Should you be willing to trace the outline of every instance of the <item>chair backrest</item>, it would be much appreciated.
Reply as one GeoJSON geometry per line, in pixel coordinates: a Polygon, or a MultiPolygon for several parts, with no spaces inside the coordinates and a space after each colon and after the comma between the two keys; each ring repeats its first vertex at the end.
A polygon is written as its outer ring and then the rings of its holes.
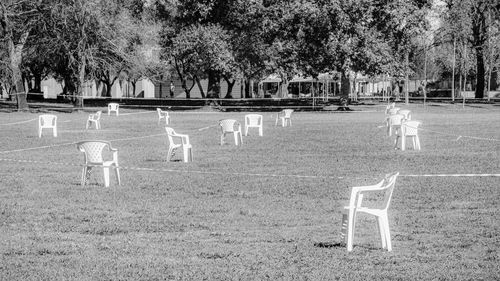
{"type": "Polygon", "coordinates": [[[239,124],[240,123],[236,120],[232,119],[224,119],[219,121],[219,126],[220,124],[223,133],[226,132],[234,132],[235,130],[235,125],[238,126],[239,124]]]}
{"type": "Polygon", "coordinates": [[[249,114],[245,115],[245,125],[250,126],[260,126],[262,123],[263,116],[258,114],[249,114]]]}
{"type": "Polygon", "coordinates": [[[406,136],[416,136],[418,133],[418,128],[421,123],[418,121],[406,121],[402,123],[402,133],[406,136]]]}
{"type": "Polygon", "coordinates": [[[395,103],[394,102],[392,103],[387,104],[385,111],[385,114],[389,114],[389,110],[395,107],[395,103]]]}
{"type": "Polygon", "coordinates": [[[382,205],[382,209],[383,209],[387,210],[390,204],[392,197],[393,192],[395,185],[396,180],[399,175],[399,172],[394,172],[396,173],[387,174],[384,179],[382,185],[381,190],[385,190],[384,199],[382,205]]]}
{"type": "Polygon", "coordinates": [[[108,110],[115,111],[119,108],[119,104],[117,103],[109,103],[108,106],[108,110]]]}
{"type": "Polygon", "coordinates": [[[387,117],[388,119],[388,123],[390,126],[397,125],[401,125],[401,124],[404,119],[404,115],[398,114],[394,114],[387,117]]]}
{"type": "Polygon", "coordinates": [[[103,111],[97,111],[93,116],[93,120],[100,120],[100,119],[102,112],[103,111]]]}
{"type": "Polygon", "coordinates": [[[295,111],[292,109],[286,109],[282,111],[284,115],[285,118],[290,118],[292,113],[295,111]]]}
{"type": "Polygon", "coordinates": [[[42,127],[56,127],[57,117],[56,115],[48,114],[43,114],[39,116],[39,126],[42,127]]]}
{"type": "Polygon", "coordinates": [[[88,163],[101,164],[104,162],[103,157],[103,152],[104,148],[108,148],[109,151],[111,147],[111,145],[109,142],[105,141],[83,141],[77,143],[77,147],[80,151],[84,153],[85,157],[85,161],[86,165],[88,163]]]}
{"type": "Polygon", "coordinates": [[[394,108],[390,108],[388,111],[388,114],[391,115],[397,114],[400,109],[401,108],[396,107],[392,107],[394,108]]]}
{"type": "Polygon", "coordinates": [[[405,116],[405,119],[410,120],[411,118],[411,111],[406,109],[402,109],[398,111],[397,114],[401,114],[405,116]]]}

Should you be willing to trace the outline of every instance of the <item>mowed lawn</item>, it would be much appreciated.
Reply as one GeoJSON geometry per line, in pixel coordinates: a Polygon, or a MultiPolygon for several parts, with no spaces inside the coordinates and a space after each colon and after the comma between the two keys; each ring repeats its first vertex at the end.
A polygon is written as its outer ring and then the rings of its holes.
{"type": "MultiPolygon", "coordinates": [[[[167,142],[163,125],[158,125],[156,112],[122,108],[118,117],[102,115],[102,130],[84,130],[88,112],[63,113],[51,112],[58,116],[59,137],[53,138],[48,130],[38,139],[36,119],[41,112],[24,113],[0,111],[0,280],[500,280],[500,176],[448,176],[464,174],[500,174],[500,107],[496,105],[430,105],[400,105],[413,111],[413,119],[422,121],[420,135],[422,150],[394,150],[393,138],[386,136],[383,108],[382,104],[354,108],[356,112],[295,112],[292,116],[293,127],[274,127],[276,112],[264,112],[264,137],[259,137],[255,128],[243,140],[243,146],[235,147],[231,137],[228,145],[220,146],[219,119],[234,118],[243,123],[245,112],[171,111],[172,127],[179,133],[188,134],[193,145],[194,163],[166,162],[167,142]],[[340,238],[341,210],[348,199],[350,186],[376,184],[385,174],[400,171],[389,212],[393,252],[382,251],[374,217],[360,215],[357,221],[353,252],[348,253],[340,238]],[[122,185],[118,187],[112,173],[110,188],[104,188],[102,170],[96,169],[88,186],[79,185],[83,156],[73,143],[88,139],[109,140],[119,151],[122,185]]],[[[173,160],[179,160],[182,154],[179,150],[173,160]]]]}

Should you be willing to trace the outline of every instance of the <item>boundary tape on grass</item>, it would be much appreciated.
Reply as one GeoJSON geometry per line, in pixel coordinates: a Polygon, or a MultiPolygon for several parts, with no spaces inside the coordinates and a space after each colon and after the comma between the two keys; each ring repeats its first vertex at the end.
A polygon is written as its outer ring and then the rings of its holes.
{"type": "MultiPolygon", "coordinates": [[[[163,172],[180,173],[203,174],[234,176],[249,176],[272,177],[282,177],[316,179],[343,179],[348,178],[341,176],[320,176],[308,175],[286,174],[277,174],[255,173],[229,172],[208,171],[190,170],[167,169],[163,168],[150,168],[140,167],[120,166],[119,168],[123,170],[130,170],[152,172],[163,172]]],[[[481,174],[420,174],[422,175],[415,174],[399,175],[402,177],[500,177],[500,174],[488,173],[483,173],[481,174]]],[[[0,158],[0,161],[21,163],[38,164],[60,165],[65,166],[75,166],[80,167],[84,165],[82,164],[68,163],[45,161],[12,159],[4,158],[0,158]]]]}

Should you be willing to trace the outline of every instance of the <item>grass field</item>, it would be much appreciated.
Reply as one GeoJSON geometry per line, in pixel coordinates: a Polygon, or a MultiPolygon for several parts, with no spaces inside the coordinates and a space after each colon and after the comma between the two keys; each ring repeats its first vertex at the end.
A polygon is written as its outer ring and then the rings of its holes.
{"type": "Polygon", "coordinates": [[[178,133],[189,134],[193,145],[194,163],[166,162],[167,142],[163,127],[157,124],[157,113],[122,109],[119,117],[102,115],[102,130],[85,130],[86,112],[58,113],[59,136],[55,139],[46,131],[41,139],[37,136],[37,113],[0,112],[0,280],[500,280],[500,176],[424,176],[444,174],[500,174],[500,107],[496,105],[469,105],[465,107],[436,104],[432,106],[410,105],[414,119],[424,122],[420,134],[422,151],[394,150],[392,138],[385,135],[383,106],[356,107],[357,112],[296,112],[293,116],[293,127],[274,127],[275,112],[264,112],[264,137],[258,137],[256,129],[243,139],[243,146],[219,145],[219,130],[217,120],[228,117],[244,122],[244,112],[171,112],[172,126],[178,133]],[[361,215],[358,220],[353,252],[348,253],[340,240],[341,209],[348,199],[350,186],[374,184],[387,173],[400,171],[389,213],[393,252],[382,251],[374,219],[361,215]],[[83,157],[74,143],[86,139],[109,140],[119,151],[122,185],[118,187],[112,176],[110,188],[103,187],[102,171],[96,170],[87,186],[79,185],[83,157]]]}

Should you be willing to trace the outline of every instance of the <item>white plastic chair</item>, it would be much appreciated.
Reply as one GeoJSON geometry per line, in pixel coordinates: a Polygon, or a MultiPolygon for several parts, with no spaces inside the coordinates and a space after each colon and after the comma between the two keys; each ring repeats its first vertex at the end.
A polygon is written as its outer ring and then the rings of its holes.
{"type": "Polygon", "coordinates": [[[377,220],[377,224],[382,244],[382,248],[392,251],[392,247],[389,226],[388,215],[387,211],[389,207],[395,185],[399,172],[396,172],[388,175],[376,185],[366,186],[352,187],[349,204],[348,206],[344,207],[342,218],[342,229],[341,231],[342,239],[346,242],[347,250],[352,252],[353,244],[356,217],[357,213],[364,213],[375,216],[377,220]],[[372,193],[368,199],[374,199],[363,201],[363,196],[369,193],[372,193]],[[369,201],[368,207],[362,203],[369,201]],[[382,200],[379,199],[381,194],[382,196],[382,200]],[[372,198],[378,196],[379,198],[372,198]]]}
{"type": "Polygon", "coordinates": [[[401,150],[404,151],[406,146],[406,140],[407,138],[411,138],[414,150],[420,150],[420,143],[418,133],[418,128],[421,123],[418,121],[404,121],[401,125],[401,129],[397,131],[396,130],[395,149],[399,148],[398,147],[398,140],[401,140],[401,150]]]}
{"type": "Polygon", "coordinates": [[[231,119],[224,119],[219,121],[219,124],[222,130],[221,139],[221,144],[222,146],[225,142],[225,138],[226,134],[233,134],[234,136],[235,145],[241,145],[242,143],[242,136],[241,125],[237,120],[231,119]]]}
{"type": "Polygon", "coordinates": [[[112,147],[110,143],[106,141],[99,141],[84,141],[77,143],[77,147],[80,151],[84,153],[84,165],[82,173],[81,184],[83,186],[87,183],[90,178],[91,172],[94,167],[102,167],[103,169],[104,178],[105,186],[109,187],[110,183],[110,179],[109,172],[110,168],[114,169],[118,185],[120,185],[120,178],[118,160],[118,150],[112,147]],[[104,160],[104,158],[110,158],[105,151],[105,147],[112,155],[112,160],[104,160]]]}
{"type": "Polygon", "coordinates": [[[406,109],[401,109],[396,113],[399,114],[403,115],[405,116],[405,120],[411,120],[411,111],[406,109]]]}
{"type": "Polygon", "coordinates": [[[392,136],[393,132],[398,130],[400,127],[404,119],[404,115],[398,114],[392,114],[394,115],[390,115],[386,118],[387,134],[388,136],[392,136]]]}
{"type": "Polygon", "coordinates": [[[53,135],[55,137],[57,137],[57,117],[56,115],[48,114],[43,114],[39,116],[39,122],[38,131],[39,137],[40,139],[42,135],[42,131],[44,128],[48,128],[52,129],[53,135]]]}
{"type": "Polygon", "coordinates": [[[171,161],[171,160],[174,155],[177,148],[182,147],[183,153],[183,161],[186,162],[193,161],[192,146],[190,143],[188,135],[175,133],[174,129],[169,127],[165,127],[165,128],[169,142],[169,145],[167,157],[167,161],[171,161]]]}
{"type": "Polygon", "coordinates": [[[245,136],[249,135],[248,134],[248,130],[250,127],[254,127],[258,128],[259,136],[263,136],[263,116],[258,114],[248,114],[246,115],[245,116],[245,136]]]}
{"type": "Polygon", "coordinates": [[[278,112],[275,124],[276,127],[277,125],[279,120],[281,119],[282,127],[288,126],[286,125],[289,124],[289,126],[292,126],[291,115],[294,111],[293,109],[286,109],[279,112],[278,112]]]}
{"type": "Polygon", "coordinates": [[[168,111],[164,111],[159,108],[157,108],[158,118],[158,126],[163,118],[165,120],[166,125],[170,124],[170,117],[168,111]]]}
{"type": "Polygon", "coordinates": [[[109,103],[108,106],[108,117],[112,111],[114,111],[117,117],[118,115],[119,117],[119,104],[117,103],[109,103]]]}
{"type": "Polygon", "coordinates": [[[102,112],[103,111],[98,111],[94,114],[90,114],[87,121],[86,128],[87,130],[94,122],[96,129],[100,129],[101,128],[100,121],[101,116],[102,112]]]}

